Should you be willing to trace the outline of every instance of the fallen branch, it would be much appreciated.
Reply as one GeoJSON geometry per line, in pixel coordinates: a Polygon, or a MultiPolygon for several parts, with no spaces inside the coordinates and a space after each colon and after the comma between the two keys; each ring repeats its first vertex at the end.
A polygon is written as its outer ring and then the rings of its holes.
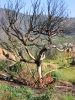
{"type": "Polygon", "coordinates": [[[44,74],[43,76],[44,78],[47,74],[57,71],[57,68],[56,70],[52,70],[44,74]]]}
{"type": "Polygon", "coordinates": [[[75,86],[55,86],[56,88],[63,89],[63,92],[69,92],[67,91],[75,92],[75,86]]]}
{"type": "Polygon", "coordinates": [[[70,68],[68,67],[62,66],[64,67],[55,68],[57,69],[49,71],[43,75],[44,78],[47,74],[57,71],[59,69],[66,68],[70,68]]]}

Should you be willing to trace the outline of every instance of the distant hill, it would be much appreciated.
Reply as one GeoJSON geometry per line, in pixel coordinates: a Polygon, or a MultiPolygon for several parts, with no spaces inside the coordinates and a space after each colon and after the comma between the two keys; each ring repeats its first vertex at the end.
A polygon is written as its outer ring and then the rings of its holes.
{"type": "Polygon", "coordinates": [[[69,33],[75,34],[75,17],[73,18],[67,18],[67,20],[64,24],[64,25],[69,31],[69,33]]]}
{"type": "MultiPolygon", "coordinates": [[[[4,23],[6,23],[5,18],[4,9],[2,8],[0,8],[0,21],[4,21],[4,23]]],[[[0,37],[1,39],[5,39],[6,37],[6,35],[0,26],[0,37]]],[[[24,24],[23,22],[21,25],[21,26],[24,31],[25,31],[24,24]]],[[[25,16],[26,22],[29,16],[27,15],[25,15],[25,16]]],[[[19,14],[19,18],[24,15],[21,13],[19,14]]]]}
{"type": "MultiPolygon", "coordinates": [[[[66,27],[67,28],[72,31],[68,31],[68,35],[69,34],[71,33],[75,35],[75,17],[73,18],[67,18],[66,22],[65,20],[63,24],[64,28],[66,27]]],[[[2,8],[0,8],[0,20],[3,20],[5,16],[4,15],[4,9],[2,8]]],[[[5,35],[3,30],[0,28],[0,38],[5,39],[6,37],[6,35],[5,35]]],[[[25,20],[28,20],[29,16],[30,15],[25,15],[25,20]]],[[[21,25],[21,26],[24,31],[25,31],[24,24],[21,25]]],[[[21,12],[19,16],[21,17],[23,14],[21,12]]]]}
{"type": "MultiPolygon", "coordinates": [[[[4,32],[0,26],[0,37],[1,39],[5,39],[6,38],[6,34],[5,36],[4,32]]],[[[0,20],[1,22],[4,17],[4,9],[2,8],[0,8],[0,20]]]]}

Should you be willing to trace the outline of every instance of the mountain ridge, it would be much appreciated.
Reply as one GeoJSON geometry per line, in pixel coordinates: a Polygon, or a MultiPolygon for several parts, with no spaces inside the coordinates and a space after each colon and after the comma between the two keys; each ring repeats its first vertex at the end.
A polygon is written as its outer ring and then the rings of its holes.
{"type": "MultiPolygon", "coordinates": [[[[64,25],[65,28],[66,26],[69,30],[70,28],[75,35],[75,17],[71,18],[67,18],[67,20],[68,21],[64,22],[63,26],[64,25]]],[[[1,20],[5,17],[4,14],[4,9],[2,8],[0,8],[0,20],[1,20]]],[[[4,38],[5,40],[6,36],[4,32],[1,28],[0,26],[0,38],[4,39],[2,38],[4,38]]],[[[25,15],[26,21],[27,19],[29,16],[30,15],[25,15]]],[[[24,14],[22,13],[20,13],[20,16],[24,14]]],[[[24,29],[24,25],[20,25],[23,27],[24,29]]]]}

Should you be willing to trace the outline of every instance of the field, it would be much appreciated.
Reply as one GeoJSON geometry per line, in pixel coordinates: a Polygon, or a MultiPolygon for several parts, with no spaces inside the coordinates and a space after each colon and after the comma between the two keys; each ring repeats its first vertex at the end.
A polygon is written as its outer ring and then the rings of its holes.
{"type": "MultiPolygon", "coordinates": [[[[24,63],[17,62],[14,67],[13,64],[10,68],[8,65],[10,65],[5,61],[0,61],[0,100],[75,100],[75,66],[73,66],[70,64],[72,61],[71,56],[74,54],[61,52],[59,53],[58,53],[50,59],[45,59],[42,64],[42,69],[43,77],[46,78],[42,80],[44,80],[42,87],[39,87],[38,83],[37,82],[37,72],[36,65],[32,64],[24,63]]],[[[65,43],[70,42],[68,39],[66,40],[62,38],[61,39],[58,37],[53,40],[55,44],[56,39],[57,41],[56,45],[57,44],[59,44],[59,43],[63,45],[65,43]]],[[[72,43],[73,42],[75,42],[75,40],[74,39],[70,39],[72,43]]]]}

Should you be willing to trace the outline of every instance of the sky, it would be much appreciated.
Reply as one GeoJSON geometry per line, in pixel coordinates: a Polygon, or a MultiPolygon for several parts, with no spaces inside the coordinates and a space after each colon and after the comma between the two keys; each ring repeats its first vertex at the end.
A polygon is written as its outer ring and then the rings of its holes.
{"type": "MultiPolygon", "coordinates": [[[[69,17],[75,17],[75,0],[64,0],[65,4],[67,7],[69,13],[69,17]]],[[[8,0],[1,0],[0,3],[0,7],[3,8],[5,4],[6,4],[8,0]]],[[[29,7],[31,0],[22,0],[26,2],[26,6],[27,4],[29,7]]],[[[40,0],[44,2],[45,1],[47,0],[40,0]]],[[[36,0],[34,0],[34,1],[35,1],[36,0]]]]}
{"type": "Polygon", "coordinates": [[[75,17],[75,0],[64,0],[66,5],[67,5],[67,7],[69,11],[69,16],[71,17],[75,17]]]}

